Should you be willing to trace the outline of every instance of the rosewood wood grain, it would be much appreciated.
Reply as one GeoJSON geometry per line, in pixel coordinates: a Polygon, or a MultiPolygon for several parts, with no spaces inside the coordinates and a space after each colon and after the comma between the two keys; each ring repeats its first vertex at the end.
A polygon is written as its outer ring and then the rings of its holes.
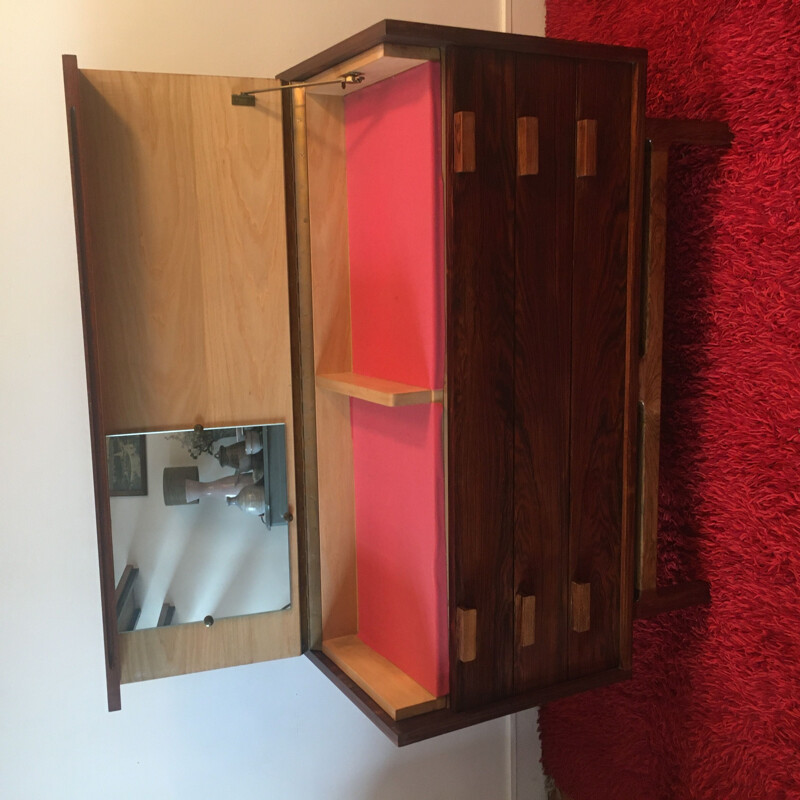
{"type": "Polygon", "coordinates": [[[394,743],[399,746],[407,745],[550,702],[575,693],[605,686],[630,678],[630,671],[618,669],[605,671],[576,680],[560,682],[551,686],[511,696],[472,710],[458,712],[448,708],[402,720],[395,721],[332,661],[319,650],[311,650],[306,655],[355,705],[359,707],[376,726],[394,743]]]}
{"type": "Polygon", "coordinates": [[[631,80],[631,114],[630,121],[631,143],[629,155],[630,160],[627,282],[626,367],[625,388],[626,405],[623,429],[623,451],[622,474],[623,478],[620,594],[619,598],[620,648],[619,666],[626,670],[631,669],[633,657],[633,632],[634,552],[636,529],[636,500],[639,433],[637,393],[638,377],[638,364],[637,351],[640,326],[641,271],[642,257],[642,212],[644,181],[644,138],[646,82],[647,63],[637,62],[633,64],[631,80]]]}
{"type": "Polygon", "coordinates": [[[100,579],[102,620],[105,652],[106,682],[108,710],[113,711],[121,709],[119,641],[117,628],[111,520],[106,457],[105,427],[101,400],[101,377],[97,338],[97,322],[94,303],[95,293],[95,250],[90,230],[86,223],[87,203],[85,196],[85,170],[84,159],[85,139],[82,131],[80,77],[76,56],[66,55],[62,58],[73,191],[73,201],[81,301],[88,400],[100,579]]]}
{"type": "Polygon", "coordinates": [[[448,414],[448,494],[451,704],[460,710],[489,703],[513,691],[514,629],[513,555],[514,329],[514,189],[516,150],[515,139],[514,58],[507,53],[451,48],[445,58],[446,180],[446,318],[448,414]],[[453,116],[464,109],[476,112],[476,159],[479,169],[474,173],[455,173],[453,116]],[[477,658],[465,664],[459,661],[455,627],[458,607],[477,609],[477,658]]]}
{"type": "Polygon", "coordinates": [[[536,643],[525,647],[517,624],[515,689],[519,691],[554,682],[567,673],[567,647],[568,575],[570,392],[575,140],[575,64],[569,60],[521,54],[516,61],[516,116],[538,118],[539,164],[538,175],[516,177],[515,319],[514,568],[515,591],[522,595],[536,595],[536,643]]]}
{"type": "Polygon", "coordinates": [[[636,573],[635,586],[638,592],[656,590],[658,507],[658,487],[660,436],[663,334],[663,311],[665,278],[668,147],[656,149],[648,146],[646,180],[648,201],[645,217],[645,289],[642,339],[644,351],[640,358],[639,373],[639,400],[642,411],[642,447],[639,457],[639,491],[640,499],[636,543],[636,573]]]}
{"type": "Polygon", "coordinates": [[[645,63],[647,55],[646,50],[505,33],[395,20],[381,21],[302,62],[280,73],[277,77],[286,81],[298,81],[305,80],[345,61],[382,43],[428,47],[452,47],[483,48],[491,50],[631,63],[637,61],[645,63]]]}
{"type": "Polygon", "coordinates": [[[657,583],[658,473],[659,466],[664,297],[666,250],[668,162],[670,146],[676,143],[729,147],[733,138],[727,123],[692,120],[647,119],[644,124],[647,141],[645,171],[646,198],[644,203],[645,257],[644,279],[642,287],[642,323],[638,386],[641,412],[641,446],[639,457],[635,570],[635,586],[638,595],[634,610],[636,617],[650,616],[684,606],[709,602],[709,585],[702,580],[659,589],[657,583]]]}
{"type": "Polygon", "coordinates": [[[645,124],[645,136],[657,148],[664,148],[674,144],[687,144],[729,147],[734,139],[727,122],[678,119],[667,119],[647,118],[645,124]]]}
{"type": "MultiPolygon", "coordinates": [[[[295,471],[295,516],[297,536],[297,579],[300,626],[300,648],[304,652],[313,645],[321,643],[320,573],[319,558],[319,528],[316,457],[316,425],[314,410],[314,385],[309,386],[309,379],[313,374],[313,332],[309,323],[311,306],[308,225],[307,191],[296,189],[295,136],[292,92],[284,91],[282,95],[283,150],[284,154],[284,191],[286,214],[287,278],[292,386],[293,444],[295,471]],[[304,360],[308,363],[305,375],[303,368],[304,360]]],[[[303,138],[304,127],[297,134],[303,138]]]]}
{"type": "Polygon", "coordinates": [[[577,69],[577,118],[598,120],[597,175],[591,180],[576,178],[573,294],[572,303],[572,369],[570,467],[571,478],[570,579],[577,584],[591,584],[589,631],[569,633],[569,676],[573,678],[619,665],[623,632],[620,625],[622,562],[631,534],[623,529],[624,506],[630,491],[624,483],[624,464],[628,447],[625,434],[636,435],[635,425],[629,425],[628,377],[629,305],[629,248],[632,117],[632,69],[631,65],[580,62],[577,69]]]}
{"type": "Polygon", "coordinates": [[[634,604],[634,618],[639,619],[649,618],[667,612],[698,605],[706,605],[710,603],[710,588],[708,582],[700,580],[686,582],[640,593],[634,604]]]}

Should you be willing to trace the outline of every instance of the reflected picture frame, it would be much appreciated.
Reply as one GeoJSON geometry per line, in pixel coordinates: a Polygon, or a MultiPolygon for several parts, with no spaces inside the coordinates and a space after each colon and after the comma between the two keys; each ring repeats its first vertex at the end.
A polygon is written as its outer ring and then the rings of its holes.
{"type": "Polygon", "coordinates": [[[107,465],[109,492],[111,497],[138,496],[144,496],[148,495],[146,448],[146,437],[142,435],[127,435],[121,436],[106,437],[107,454],[107,465]]]}

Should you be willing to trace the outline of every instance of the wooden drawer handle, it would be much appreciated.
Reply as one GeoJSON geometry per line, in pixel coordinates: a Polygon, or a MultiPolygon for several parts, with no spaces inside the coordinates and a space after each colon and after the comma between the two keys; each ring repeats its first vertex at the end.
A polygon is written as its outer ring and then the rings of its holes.
{"type": "Polygon", "coordinates": [[[476,172],[475,118],[475,112],[462,111],[454,113],[454,124],[453,128],[454,142],[454,169],[455,173],[476,172]]]}
{"type": "Polygon", "coordinates": [[[572,630],[576,632],[585,632],[589,630],[591,618],[590,609],[591,587],[590,583],[580,583],[573,581],[571,585],[572,630]]]}
{"type": "Polygon", "coordinates": [[[527,647],[535,644],[535,625],[536,599],[535,595],[525,595],[517,594],[518,643],[520,647],[527,647]]]}
{"type": "Polygon", "coordinates": [[[597,172],[597,120],[591,119],[580,119],[577,123],[576,164],[576,177],[596,176],[597,172]]]}
{"type": "Polygon", "coordinates": [[[470,662],[476,660],[477,654],[477,609],[463,609],[465,608],[457,608],[456,625],[456,632],[458,652],[458,659],[462,662],[470,662]]]}
{"type": "Polygon", "coordinates": [[[518,176],[537,175],[539,171],[539,126],[537,117],[519,117],[517,121],[517,140],[518,176]]]}

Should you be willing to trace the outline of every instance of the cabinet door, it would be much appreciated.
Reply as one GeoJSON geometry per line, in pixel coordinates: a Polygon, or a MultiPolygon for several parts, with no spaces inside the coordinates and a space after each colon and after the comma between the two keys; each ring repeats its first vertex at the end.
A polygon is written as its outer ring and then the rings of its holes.
{"type": "MultiPolygon", "coordinates": [[[[196,424],[227,426],[261,422],[286,422],[286,441],[294,442],[281,100],[276,93],[252,108],[231,106],[231,93],[264,87],[264,80],[78,70],[75,57],[64,56],[64,69],[85,336],[101,576],[109,709],[120,708],[120,683],[301,654],[297,537],[290,523],[291,608],[224,619],[207,628],[202,622],[118,633],[117,627],[105,437],[110,434],[192,427],[196,424]]],[[[287,491],[293,506],[295,495],[294,450],[287,449],[287,491]]],[[[236,577],[228,563],[212,588],[220,597],[236,577]]]]}
{"type": "Polygon", "coordinates": [[[635,434],[635,405],[638,286],[638,240],[640,231],[637,214],[641,159],[639,69],[627,63],[577,62],[575,215],[574,262],[572,300],[572,335],[570,468],[569,587],[570,594],[569,673],[573,678],[626,664],[630,657],[632,587],[633,453],[635,434]]]}
{"type": "Polygon", "coordinates": [[[450,556],[451,706],[457,709],[474,707],[510,694],[513,688],[513,547],[514,191],[515,136],[514,129],[514,54],[493,51],[449,48],[445,62],[447,290],[446,307],[448,438],[448,519],[450,556]]]}
{"type": "Polygon", "coordinates": [[[103,407],[106,434],[191,428],[198,423],[211,427],[285,420],[292,413],[281,105],[279,93],[263,96],[256,109],[231,106],[231,92],[263,87],[264,80],[88,70],[80,70],[79,79],[84,204],[99,364],[99,399],[103,407]]]}
{"type": "Polygon", "coordinates": [[[575,137],[575,61],[563,58],[519,55],[516,62],[517,175],[516,180],[516,265],[514,381],[515,405],[514,481],[515,690],[521,691],[551,684],[567,676],[567,641],[565,620],[568,604],[566,576],[569,562],[569,473],[572,269],[575,137]]]}

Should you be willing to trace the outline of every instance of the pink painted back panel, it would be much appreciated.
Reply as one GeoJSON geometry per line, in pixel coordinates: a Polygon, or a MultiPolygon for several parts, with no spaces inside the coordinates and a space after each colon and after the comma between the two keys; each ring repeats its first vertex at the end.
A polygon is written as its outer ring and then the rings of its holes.
{"type": "MultiPolygon", "coordinates": [[[[353,370],[359,373],[440,389],[443,370],[443,240],[439,64],[431,62],[352,95],[345,104],[348,186],[353,370]]],[[[441,405],[388,409],[353,399],[351,403],[354,461],[359,616],[359,637],[438,697],[448,692],[447,564],[445,539],[441,405]]]]}
{"type": "Polygon", "coordinates": [[[432,388],[441,387],[443,367],[443,230],[441,165],[439,64],[433,61],[350,96],[345,105],[348,188],[353,368],[380,377],[432,388]]]}

